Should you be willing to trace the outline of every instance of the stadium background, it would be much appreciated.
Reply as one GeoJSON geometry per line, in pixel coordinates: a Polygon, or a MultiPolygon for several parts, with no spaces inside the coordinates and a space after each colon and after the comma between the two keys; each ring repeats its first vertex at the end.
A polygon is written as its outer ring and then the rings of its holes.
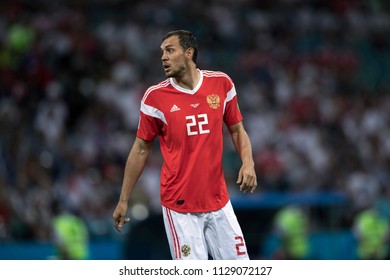
{"type": "Polygon", "coordinates": [[[64,1],[56,0],[19,1],[1,0],[0,8],[0,259],[48,259],[53,255],[52,219],[55,215],[54,205],[79,214],[86,222],[90,236],[90,259],[170,259],[160,214],[158,185],[161,160],[157,144],[132,198],[129,213],[133,221],[123,234],[114,233],[111,216],[119,193],[125,161],[136,131],[140,98],[148,86],[164,79],[161,67],[159,46],[163,35],[172,29],[189,29],[199,40],[199,68],[228,72],[235,82],[245,125],[251,138],[260,186],[255,194],[243,196],[234,184],[240,163],[227,137],[224,157],[224,167],[233,203],[245,234],[250,255],[255,259],[272,258],[275,235],[273,225],[276,212],[284,206],[293,204],[302,208],[308,216],[311,246],[319,259],[355,259],[356,241],[353,229],[356,214],[367,207],[377,207],[389,222],[390,216],[390,2],[385,0],[356,1],[352,0],[214,0],[210,1],[160,0],[133,1],[115,0],[64,1]]]}

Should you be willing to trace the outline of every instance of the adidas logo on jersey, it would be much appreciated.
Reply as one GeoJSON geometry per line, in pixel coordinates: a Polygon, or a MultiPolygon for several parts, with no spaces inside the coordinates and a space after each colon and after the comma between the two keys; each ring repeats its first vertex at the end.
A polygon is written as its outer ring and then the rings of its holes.
{"type": "Polygon", "coordinates": [[[180,108],[176,105],[174,104],[170,110],[170,112],[174,112],[180,110],[180,108]]]}

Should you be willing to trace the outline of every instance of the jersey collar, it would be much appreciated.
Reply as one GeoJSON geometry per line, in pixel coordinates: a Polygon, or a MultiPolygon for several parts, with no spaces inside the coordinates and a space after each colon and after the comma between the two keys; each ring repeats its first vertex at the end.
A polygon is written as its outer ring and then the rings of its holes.
{"type": "Polygon", "coordinates": [[[198,69],[197,70],[200,74],[200,78],[197,84],[194,88],[195,89],[190,90],[182,87],[175,83],[174,79],[172,78],[170,78],[170,82],[173,87],[177,90],[181,92],[193,95],[194,94],[197,92],[202,84],[203,80],[203,72],[198,69]]]}

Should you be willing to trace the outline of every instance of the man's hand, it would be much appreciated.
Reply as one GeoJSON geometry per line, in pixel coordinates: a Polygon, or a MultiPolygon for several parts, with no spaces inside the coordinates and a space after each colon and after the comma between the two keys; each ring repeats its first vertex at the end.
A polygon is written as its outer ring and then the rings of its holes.
{"type": "Polygon", "coordinates": [[[251,166],[243,164],[239,171],[237,182],[240,186],[240,191],[247,193],[249,190],[252,194],[253,193],[257,186],[257,179],[255,171],[253,166],[251,166]]]}
{"type": "Polygon", "coordinates": [[[115,227],[118,232],[120,232],[124,224],[130,221],[130,218],[126,217],[127,209],[127,202],[121,201],[119,201],[117,206],[113,214],[114,224],[115,227]]]}

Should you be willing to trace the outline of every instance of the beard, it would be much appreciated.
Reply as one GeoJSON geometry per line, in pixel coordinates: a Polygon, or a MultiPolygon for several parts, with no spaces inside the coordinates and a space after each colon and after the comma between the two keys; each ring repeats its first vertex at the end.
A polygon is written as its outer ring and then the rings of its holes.
{"type": "Polygon", "coordinates": [[[184,65],[183,66],[175,68],[170,67],[168,70],[164,69],[166,77],[169,78],[175,78],[184,76],[184,75],[186,68],[184,65]]]}

